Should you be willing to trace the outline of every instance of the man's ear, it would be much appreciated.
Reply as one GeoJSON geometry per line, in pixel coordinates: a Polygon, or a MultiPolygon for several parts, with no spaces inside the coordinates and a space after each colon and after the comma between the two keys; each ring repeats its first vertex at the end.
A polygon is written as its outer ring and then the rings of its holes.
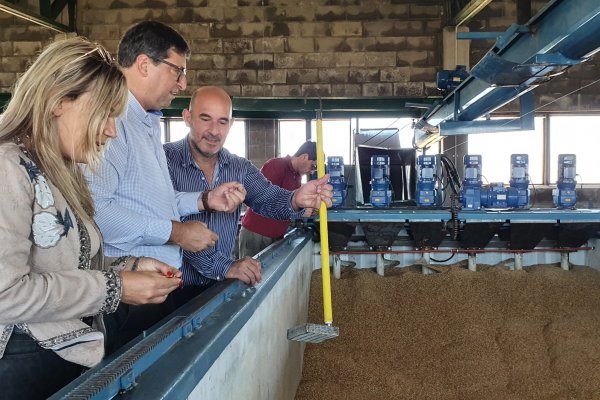
{"type": "Polygon", "coordinates": [[[146,54],[139,54],[136,58],[134,64],[136,68],[141,75],[145,77],[148,75],[148,63],[152,61],[151,60],[146,54]]]}
{"type": "Polygon", "coordinates": [[[190,127],[191,119],[192,116],[190,111],[188,109],[184,109],[182,113],[182,116],[185,123],[187,127],[190,127]]]}

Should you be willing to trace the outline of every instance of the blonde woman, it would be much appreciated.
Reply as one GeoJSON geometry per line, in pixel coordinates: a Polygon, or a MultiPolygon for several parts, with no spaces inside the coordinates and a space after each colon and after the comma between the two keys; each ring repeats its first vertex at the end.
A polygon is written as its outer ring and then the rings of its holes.
{"type": "Polygon", "coordinates": [[[131,304],[161,303],[181,283],[180,274],[177,270],[151,258],[122,257],[116,260],[105,260],[102,255],[102,239],[93,220],[94,208],[87,182],[77,164],[88,164],[93,170],[108,139],[116,136],[115,118],[125,110],[128,92],[124,76],[108,53],[101,47],[80,37],[51,44],[15,84],[11,100],[0,118],[0,272],[0,392],[3,398],[27,399],[46,398],[102,359],[104,352],[104,333],[103,314],[113,313],[120,302],[131,304]]]}

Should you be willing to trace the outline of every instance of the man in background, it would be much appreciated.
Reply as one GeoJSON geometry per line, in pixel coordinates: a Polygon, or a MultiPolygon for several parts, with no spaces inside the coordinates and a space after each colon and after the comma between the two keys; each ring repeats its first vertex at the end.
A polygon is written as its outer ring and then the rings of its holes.
{"type": "MultiPolygon", "coordinates": [[[[307,141],[301,145],[294,155],[280,158],[274,158],[267,161],[259,171],[272,183],[278,186],[291,191],[298,189],[301,185],[302,175],[314,173],[316,166],[317,152],[315,142],[307,141]]],[[[248,208],[242,220],[242,225],[239,236],[239,254],[240,258],[247,256],[252,257],[276,241],[281,239],[289,228],[290,220],[280,220],[267,217],[255,212],[252,208],[248,208]]],[[[312,210],[307,210],[305,216],[310,216],[312,210]]]]}

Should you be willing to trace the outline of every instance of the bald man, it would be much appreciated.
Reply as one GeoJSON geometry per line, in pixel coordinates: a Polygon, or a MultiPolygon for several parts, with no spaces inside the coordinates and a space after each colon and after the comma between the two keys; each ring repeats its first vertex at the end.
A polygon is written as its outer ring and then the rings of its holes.
{"type": "MultiPolygon", "coordinates": [[[[327,182],[328,176],[309,182],[292,192],[279,187],[268,181],[252,163],[246,159],[232,154],[222,147],[233,123],[231,98],[222,88],[211,86],[198,88],[193,94],[189,108],[183,112],[183,118],[190,131],[184,139],[164,145],[171,179],[176,190],[186,192],[198,192],[207,193],[231,182],[240,182],[243,188],[244,203],[258,213],[274,219],[287,220],[301,217],[307,208],[318,208],[322,200],[330,208],[333,188],[327,182]]],[[[182,270],[184,290],[187,286],[190,298],[214,282],[229,278],[238,279],[252,286],[261,281],[260,262],[250,257],[234,260],[233,253],[241,207],[232,213],[211,211],[204,207],[205,212],[184,217],[181,221],[197,220],[205,223],[209,229],[218,234],[219,238],[214,247],[198,252],[184,251],[182,270]]]]}

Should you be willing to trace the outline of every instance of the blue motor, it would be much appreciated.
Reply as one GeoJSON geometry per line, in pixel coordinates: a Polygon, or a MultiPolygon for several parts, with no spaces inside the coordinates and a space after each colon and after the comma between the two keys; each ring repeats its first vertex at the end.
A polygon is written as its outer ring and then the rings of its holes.
{"type": "Polygon", "coordinates": [[[479,210],[481,207],[481,188],[482,184],[481,175],[481,155],[465,155],[463,159],[464,167],[464,171],[463,188],[461,194],[461,198],[463,209],[470,210],[479,210]]]}
{"type": "Polygon", "coordinates": [[[464,176],[462,197],[463,209],[472,210],[477,210],[481,208],[522,208],[528,206],[529,192],[528,155],[524,154],[513,154],[511,157],[511,172],[510,187],[505,187],[504,183],[500,182],[494,182],[486,186],[482,186],[481,175],[481,156],[477,155],[466,155],[464,159],[464,176]]]}
{"type": "Polygon", "coordinates": [[[435,206],[435,173],[436,163],[435,156],[431,155],[421,155],[417,157],[417,166],[416,198],[416,202],[417,206],[435,206]]]}
{"type": "Polygon", "coordinates": [[[487,186],[481,188],[481,195],[480,204],[482,208],[508,208],[508,201],[510,188],[505,187],[503,182],[494,182],[487,186]]]}
{"type": "Polygon", "coordinates": [[[332,207],[342,207],[346,196],[346,187],[344,175],[344,166],[343,157],[337,156],[331,156],[327,158],[327,170],[330,177],[329,182],[333,187],[332,207]]]}
{"type": "Polygon", "coordinates": [[[576,195],[576,154],[560,154],[558,162],[558,173],[557,188],[553,190],[553,201],[556,208],[575,208],[577,200],[576,195]]]}
{"type": "Polygon", "coordinates": [[[437,87],[441,90],[447,91],[451,91],[455,89],[469,76],[465,65],[458,65],[455,70],[442,70],[437,73],[436,79],[437,83],[437,87]]]}
{"type": "Polygon", "coordinates": [[[390,160],[388,155],[375,155],[371,157],[371,180],[370,182],[371,186],[370,201],[372,206],[377,207],[389,207],[392,197],[390,188],[389,171],[390,160]]]}
{"type": "Polygon", "coordinates": [[[528,161],[528,154],[511,154],[511,175],[510,184],[511,192],[508,198],[508,207],[517,208],[523,208],[529,205],[529,184],[528,161]]]}
{"type": "Polygon", "coordinates": [[[512,187],[505,187],[503,182],[495,182],[481,189],[481,208],[524,208],[528,203],[522,204],[522,202],[524,197],[521,195],[520,190],[512,187]]]}

